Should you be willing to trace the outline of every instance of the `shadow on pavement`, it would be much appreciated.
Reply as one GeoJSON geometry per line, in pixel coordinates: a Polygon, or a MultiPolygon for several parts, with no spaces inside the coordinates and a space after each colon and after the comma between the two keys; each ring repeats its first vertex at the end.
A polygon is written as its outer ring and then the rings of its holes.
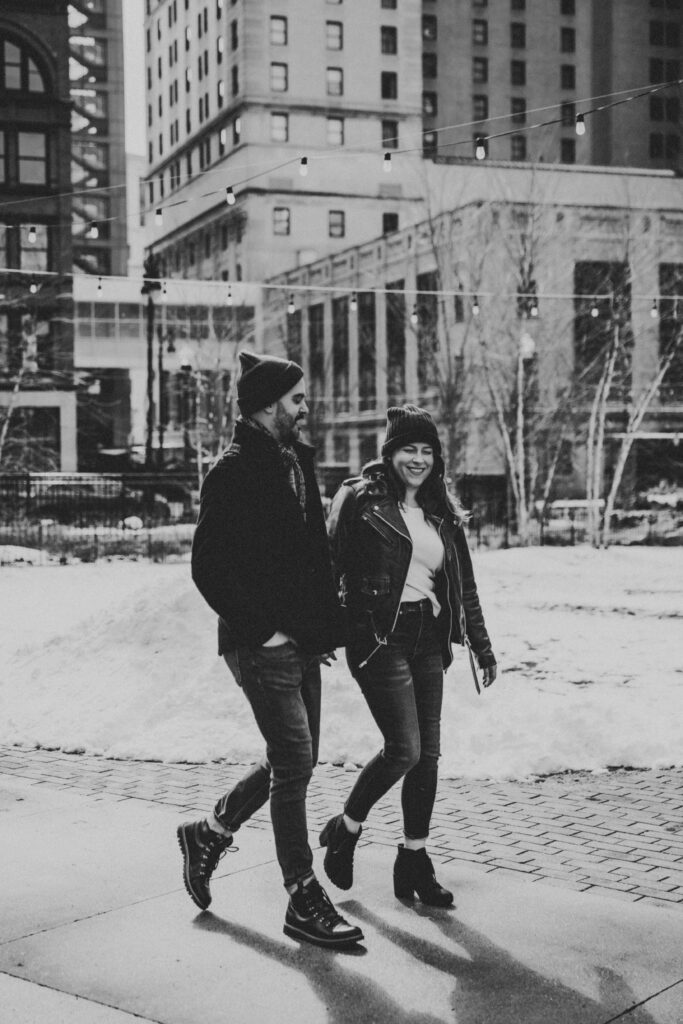
{"type": "MultiPolygon", "coordinates": [[[[638,1001],[622,977],[610,969],[596,965],[595,970],[599,979],[600,1001],[582,994],[557,981],[550,980],[512,957],[506,950],[454,917],[452,911],[425,908],[416,904],[414,913],[432,920],[445,937],[462,948],[466,955],[451,953],[407,931],[396,928],[355,900],[345,901],[344,909],[355,918],[371,926],[396,946],[428,967],[452,976],[456,984],[451,1004],[457,1024],[514,1024],[603,1024],[624,1013],[638,1001]]],[[[627,1013],[628,1024],[658,1024],[642,1006],[627,1013]]]]}
{"type": "MultiPolygon", "coordinates": [[[[443,1024],[442,1019],[427,1013],[406,1012],[382,987],[357,974],[348,972],[343,964],[347,957],[353,959],[366,955],[367,951],[361,944],[355,950],[333,951],[304,944],[299,948],[287,945],[290,940],[275,941],[257,930],[223,919],[207,910],[198,915],[194,922],[196,927],[224,935],[263,955],[302,973],[327,1010],[326,1024],[350,1024],[354,1022],[389,1021],[393,1024],[443,1024]]],[[[283,1019],[288,1019],[289,1011],[294,1015],[296,1008],[283,1006],[283,1019]]]]}

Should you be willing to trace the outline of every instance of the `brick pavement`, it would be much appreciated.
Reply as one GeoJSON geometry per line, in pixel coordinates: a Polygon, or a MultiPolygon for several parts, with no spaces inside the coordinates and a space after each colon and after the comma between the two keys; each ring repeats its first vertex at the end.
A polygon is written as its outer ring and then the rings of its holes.
{"type": "MultiPolygon", "coordinates": [[[[435,862],[464,861],[482,871],[511,874],[537,884],[546,884],[683,910],[683,767],[664,770],[621,770],[603,774],[571,773],[523,782],[455,780],[440,780],[430,838],[430,851],[435,862]]],[[[99,799],[102,794],[163,804],[178,810],[179,818],[207,812],[218,797],[244,770],[243,766],[224,762],[198,765],[116,760],[94,756],[0,745],[0,775],[16,776],[46,787],[79,789],[86,798],[99,799]]],[[[309,792],[309,822],[314,832],[340,807],[357,771],[327,764],[318,766],[309,792]]],[[[400,835],[400,795],[397,788],[375,807],[361,842],[394,846],[400,835]]],[[[266,808],[250,822],[251,827],[271,828],[266,808]]]]}

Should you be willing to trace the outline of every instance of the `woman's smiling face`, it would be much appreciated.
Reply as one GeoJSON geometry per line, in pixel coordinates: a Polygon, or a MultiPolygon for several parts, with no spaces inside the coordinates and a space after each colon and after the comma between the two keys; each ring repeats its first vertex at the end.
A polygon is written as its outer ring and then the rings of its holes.
{"type": "Polygon", "coordinates": [[[423,484],[430,474],[434,466],[434,451],[432,445],[422,442],[414,442],[397,449],[392,456],[392,465],[399,478],[407,489],[415,491],[423,484]]]}

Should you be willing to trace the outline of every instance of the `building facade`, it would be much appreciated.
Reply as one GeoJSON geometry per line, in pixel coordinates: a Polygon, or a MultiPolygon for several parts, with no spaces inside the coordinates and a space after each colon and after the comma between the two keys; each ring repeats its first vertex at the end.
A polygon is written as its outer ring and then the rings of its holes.
{"type": "Polygon", "coordinates": [[[681,167],[681,94],[683,27],[682,0],[457,0],[438,6],[434,0],[422,0],[422,40],[423,106],[426,154],[441,157],[473,156],[477,136],[501,135],[485,143],[493,159],[676,169],[681,167]],[[591,109],[665,83],[675,84],[650,95],[587,115],[591,109]],[[576,116],[586,112],[584,135],[576,134],[576,116]],[[528,132],[528,126],[548,120],[556,123],[528,132]],[[448,125],[468,126],[443,130],[448,125]],[[588,97],[602,97],[586,103],[588,97]]]}
{"type": "Polygon", "coordinates": [[[0,464],[3,469],[72,470],[76,469],[76,384],[73,365],[71,208],[70,203],[70,152],[69,35],[66,1],[38,0],[29,6],[14,0],[4,0],[0,12],[0,464]]]}
{"type": "Polygon", "coordinates": [[[128,261],[124,101],[122,0],[74,0],[69,5],[69,72],[72,103],[72,180],[74,191],[72,211],[74,272],[101,275],[125,275],[128,261]]]}
{"type": "Polygon", "coordinates": [[[415,402],[434,410],[446,442],[449,473],[460,482],[468,502],[503,502],[520,409],[530,475],[540,487],[555,456],[553,494],[564,497],[585,496],[587,424],[601,376],[616,346],[606,419],[608,469],[629,418],[676,340],[680,344],[640,426],[627,481],[632,490],[664,480],[683,485],[683,296],[683,214],[679,182],[671,173],[556,168],[499,168],[489,164],[485,168],[433,167],[430,189],[453,204],[433,218],[270,279],[264,290],[263,323],[267,350],[285,352],[304,364],[311,398],[311,427],[329,482],[354,472],[378,452],[388,405],[415,402]]]}

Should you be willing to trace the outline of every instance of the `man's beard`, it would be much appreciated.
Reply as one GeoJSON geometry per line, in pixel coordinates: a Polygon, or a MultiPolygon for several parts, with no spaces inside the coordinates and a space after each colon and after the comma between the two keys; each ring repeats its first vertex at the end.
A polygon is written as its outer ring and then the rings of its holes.
{"type": "Polygon", "coordinates": [[[274,422],[274,426],[277,433],[277,437],[280,442],[290,443],[299,439],[300,428],[299,427],[299,416],[292,416],[278,405],[274,422]]]}

